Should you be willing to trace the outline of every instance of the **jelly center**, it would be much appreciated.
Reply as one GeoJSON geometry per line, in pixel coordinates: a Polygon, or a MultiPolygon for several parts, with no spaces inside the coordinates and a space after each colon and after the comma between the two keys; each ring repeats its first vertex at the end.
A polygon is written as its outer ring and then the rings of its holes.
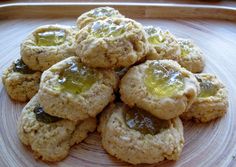
{"type": "Polygon", "coordinates": [[[100,8],[93,10],[87,15],[94,18],[103,17],[107,16],[105,17],[111,17],[115,15],[115,13],[113,9],[105,8],[100,8]]]}
{"type": "Polygon", "coordinates": [[[181,52],[181,56],[184,57],[188,55],[192,50],[192,48],[187,42],[184,41],[179,43],[180,44],[181,52]]]}
{"type": "Polygon", "coordinates": [[[37,105],[34,109],[34,111],[36,118],[36,120],[40,122],[47,123],[47,124],[49,123],[53,123],[58,121],[62,119],[62,118],[57,117],[53,116],[50,115],[45,112],[44,111],[42,107],[38,105],[38,107],[37,105]]]}
{"type": "Polygon", "coordinates": [[[166,129],[170,127],[170,121],[168,120],[162,120],[157,118],[145,111],[141,109],[137,108],[130,108],[132,109],[127,109],[125,113],[125,117],[126,125],[131,129],[137,130],[143,134],[148,134],[155,135],[166,129]]]}
{"type": "Polygon", "coordinates": [[[14,62],[13,66],[13,70],[14,72],[18,72],[24,74],[32,74],[36,72],[32,70],[24,63],[22,59],[18,59],[14,62]]]}
{"type": "Polygon", "coordinates": [[[36,33],[35,37],[36,39],[36,44],[39,46],[53,46],[62,45],[60,44],[64,43],[65,39],[66,39],[66,35],[65,30],[55,29],[53,30],[44,30],[36,33]]]}
{"type": "Polygon", "coordinates": [[[181,48],[181,56],[183,57],[187,56],[190,52],[190,50],[188,49],[181,48]]]}
{"type": "Polygon", "coordinates": [[[124,24],[120,24],[118,25],[114,23],[110,20],[106,20],[108,21],[98,21],[94,23],[93,24],[90,29],[89,32],[94,36],[98,38],[107,37],[116,37],[123,34],[126,30],[125,26],[124,24]]]}
{"type": "Polygon", "coordinates": [[[67,64],[69,65],[69,67],[64,69],[60,74],[60,76],[58,82],[60,83],[62,92],[63,91],[66,91],[74,94],[78,94],[83,92],[87,90],[97,81],[98,77],[96,73],[91,69],[85,66],[80,63],[71,62],[67,64]]]}
{"type": "Polygon", "coordinates": [[[184,86],[183,78],[182,74],[178,71],[176,71],[173,69],[169,69],[159,62],[154,62],[156,63],[151,63],[145,72],[146,76],[144,80],[144,82],[149,92],[157,97],[161,98],[166,97],[170,97],[174,95],[178,92],[182,90],[183,90],[184,86]]]}
{"type": "Polygon", "coordinates": [[[149,36],[148,39],[149,43],[154,44],[159,44],[164,42],[165,40],[165,36],[164,32],[159,29],[152,27],[147,27],[145,30],[149,36]]]}
{"type": "Polygon", "coordinates": [[[196,77],[198,81],[200,84],[200,95],[199,93],[198,97],[203,97],[203,98],[212,96],[216,95],[217,91],[218,91],[218,87],[214,84],[207,80],[202,80],[201,78],[197,77],[196,77]]]}

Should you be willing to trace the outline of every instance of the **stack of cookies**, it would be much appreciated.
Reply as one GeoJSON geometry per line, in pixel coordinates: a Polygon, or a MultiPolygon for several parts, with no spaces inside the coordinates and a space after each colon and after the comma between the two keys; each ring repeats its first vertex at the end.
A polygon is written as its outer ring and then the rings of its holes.
{"type": "Polygon", "coordinates": [[[202,73],[204,66],[203,52],[189,39],[177,38],[167,30],[163,30],[157,27],[149,26],[145,27],[132,19],[126,18],[115,9],[108,7],[100,7],[87,12],[78,17],[75,27],[59,25],[52,25],[42,26],[33,31],[21,44],[21,58],[14,62],[3,74],[3,82],[10,97],[14,100],[25,102],[30,100],[21,113],[18,124],[18,134],[22,143],[30,147],[36,157],[46,161],[59,161],[67,156],[71,146],[79,143],[87,137],[89,132],[93,132],[96,128],[101,134],[103,147],[110,154],[128,163],[134,164],[149,163],[147,164],[157,163],[165,159],[176,160],[180,157],[184,144],[183,127],[181,119],[199,122],[207,122],[224,115],[227,110],[228,104],[227,93],[224,85],[212,74],[202,73]],[[100,121],[97,129],[97,117],[100,121]]]}

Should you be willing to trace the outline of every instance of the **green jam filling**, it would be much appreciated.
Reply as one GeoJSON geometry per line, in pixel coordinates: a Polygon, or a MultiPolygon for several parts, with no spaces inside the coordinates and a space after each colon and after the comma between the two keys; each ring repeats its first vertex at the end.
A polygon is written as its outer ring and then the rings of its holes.
{"type": "Polygon", "coordinates": [[[217,91],[218,91],[218,87],[214,84],[207,80],[202,80],[201,78],[197,77],[196,77],[198,81],[200,84],[200,95],[199,93],[198,97],[202,97],[204,98],[216,95],[217,91]]]}
{"type": "Polygon", "coordinates": [[[181,56],[184,57],[188,55],[192,50],[192,49],[188,44],[187,42],[180,42],[179,45],[180,43],[181,52],[181,56]]]}
{"type": "Polygon", "coordinates": [[[96,73],[91,69],[85,66],[80,63],[71,62],[67,64],[69,65],[69,67],[64,69],[60,74],[59,80],[57,81],[61,84],[60,85],[62,91],[66,91],[74,94],[78,94],[83,92],[87,90],[97,81],[98,77],[96,73]]]}
{"type": "Polygon", "coordinates": [[[29,68],[23,61],[22,59],[18,59],[14,62],[13,66],[13,70],[14,72],[18,72],[24,74],[32,74],[36,72],[30,69],[29,68]]]}
{"type": "Polygon", "coordinates": [[[115,13],[113,9],[109,8],[99,8],[94,10],[93,10],[87,15],[90,17],[96,18],[101,17],[110,17],[115,16],[115,13]]]}
{"type": "Polygon", "coordinates": [[[148,39],[149,43],[154,44],[159,44],[164,42],[165,40],[165,36],[164,32],[159,29],[152,27],[147,27],[145,30],[149,36],[148,39]]]}
{"type": "Polygon", "coordinates": [[[61,120],[63,119],[58,117],[52,116],[50,115],[45,112],[44,111],[42,107],[38,106],[37,105],[34,109],[34,111],[36,118],[37,121],[42,122],[47,124],[56,122],[61,120]]]}
{"type": "Polygon", "coordinates": [[[53,46],[62,45],[60,44],[64,43],[65,39],[66,39],[66,35],[65,30],[56,29],[52,29],[50,30],[44,30],[40,32],[36,33],[35,37],[36,39],[36,44],[39,46],[53,46]]]}
{"type": "Polygon", "coordinates": [[[98,21],[94,23],[93,24],[89,31],[92,35],[98,38],[107,37],[116,37],[122,35],[126,30],[125,25],[123,24],[118,25],[113,23],[111,20],[109,20],[105,22],[103,21],[98,21]]]}
{"type": "Polygon", "coordinates": [[[159,44],[164,42],[164,37],[160,35],[155,35],[157,36],[150,36],[148,39],[149,43],[154,44],[159,44]]]}
{"type": "Polygon", "coordinates": [[[148,134],[155,135],[166,129],[170,127],[170,121],[168,120],[163,120],[159,119],[145,111],[141,109],[137,108],[130,108],[132,109],[127,109],[125,113],[125,117],[126,125],[131,129],[137,130],[143,134],[148,134]]]}
{"type": "Polygon", "coordinates": [[[157,63],[151,63],[145,72],[146,76],[144,79],[144,82],[146,86],[148,91],[152,94],[159,98],[170,97],[182,90],[183,90],[184,86],[183,78],[182,74],[178,71],[172,70],[174,69],[169,69],[161,64],[160,62],[155,62],[157,63]]]}
{"type": "Polygon", "coordinates": [[[190,52],[190,50],[188,49],[181,48],[181,56],[183,57],[187,56],[190,52]]]}

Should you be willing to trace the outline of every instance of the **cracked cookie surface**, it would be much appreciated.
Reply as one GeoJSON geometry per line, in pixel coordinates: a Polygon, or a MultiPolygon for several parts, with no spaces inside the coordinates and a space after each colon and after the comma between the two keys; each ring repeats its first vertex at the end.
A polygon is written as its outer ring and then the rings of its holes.
{"type": "MultiPolygon", "coordinates": [[[[37,94],[31,100],[24,108],[18,121],[18,135],[20,139],[23,144],[30,147],[34,154],[36,158],[40,158],[45,161],[51,161],[49,162],[59,161],[65,158],[69,153],[70,148],[75,144],[77,144],[81,142],[87,137],[89,132],[93,132],[96,128],[96,118],[89,118],[82,121],[75,122],[64,119],[54,119],[54,121],[48,122],[49,119],[47,118],[47,123],[43,122],[42,115],[40,120],[36,114],[35,109],[39,104],[37,94]]],[[[52,117],[51,115],[47,116],[48,117],[52,117]]],[[[44,114],[44,119],[46,119],[45,116],[44,114]]]]}
{"type": "Polygon", "coordinates": [[[212,74],[203,73],[201,74],[197,74],[195,75],[197,79],[200,84],[200,93],[194,102],[191,106],[189,110],[181,115],[181,119],[182,118],[186,120],[190,120],[192,119],[198,122],[208,122],[222,116],[227,112],[228,105],[228,98],[227,91],[225,87],[221,81],[214,75],[212,74]]]}
{"type": "Polygon", "coordinates": [[[70,57],[54,65],[43,73],[40,85],[39,94],[39,100],[41,105],[45,108],[46,112],[52,115],[76,121],[85,119],[89,117],[94,117],[103,110],[104,107],[110,102],[114,100],[114,91],[117,87],[118,81],[118,77],[113,70],[103,69],[95,69],[87,67],[81,63],[78,57],[70,57]]]}
{"type": "Polygon", "coordinates": [[[76,24],[79,29],[81,29],[90,23],[99,20],[103,20],[109,18],[124,18],[124,16],[117,10],[113,8],[109,7],[100,7],[91,10],[87,12],[82,14],[82,15],[77,18],[76,24]]]}
{"type": "Polygon", "coordinates": [[[76,49],[76,54],[80,57],[82,62],[88,66],[92,67],[107,68],[113,68],[126,67],[130,66],[143,58],[146,54],[148,50],[146,35],[143,29],[141,24],[133,20],[126,18],[115,18],[111,19],[110,18],[103,20],[99,20],[90,24],[79,31],[76,41],[77,44],[76,49]]]}
{"type": "Polygon", "coordinates": [[[120,85],[120,92],[122,101],[131,107],[136,106],[145,110],[151,113],[157,117],[161,119],[170,119],[178,116],[187,110],[191,105],[197,96],[199,89],[199,84],[193,74],[180,66],[178,63],[172,60],[149,60],[144,63],[136,66],[131,67],[129,70],[121,80],[120,85]]]}
{"type": "Polygon", "coordinates": [[[172,160],[177,160],[179,157],[182,151],[184,143],[183,130],[183,126],[181,120],[177,117],[168,121],[170,125],[156,134],[144,134],[138,130],[132,129],[126,125],[125,114],[130,108],[120,103],[115,104],[111,104],[102,114],[100,118],[100,122],[98,130],[101,134],[102,138],[102,145],[105,150],[110,154],[123,161],[133,164],[148,163],[148,164],[157,163],[165,159],[172,160]]]}
{"type": "Polygon", "coordinates": [[[11,99],[22,102],[25,102],[29,100],[38,92],[40,79],[41,75],[41,72],[35,71],[33,71],[26,66],[22,61],[21,59],[16,60],[18,61],[13,62],[11,66],[9,67],[3,72],[2,79],[4,86],[5,87],[8,94],[11,98],[11,99]]]}
{"type": "Polygon", "coordinates": [[[149,43],[149,51],[147,55],[147,59],[150,60],[157,60],[166,59],[177,60],[178,55],[181,53],[180,46],[175,36],[168,31],[166,30],[162,30],[162,29],[158,27],[148,26],[147,26],[143,28],[147,34],[147,38],[149,43]]]}
{"type": "Polygon", "coordinates": [[[75,31],[73,27],[66,26],[60,25],[45,25],[37,28],[22,42],[21,47],[21,55],[23,60],[31,69],[36,70],[43,71],[47,69],[54,64],[68,57],[76,55],[75,54],[75,31]]]}
{"type": "Polygon", "coordinates": [[[178,42],[180,45],[181,50],[181,54],[178,56],[177,60],[179,64],[183,67],[184,67],[188,70],[194,73],[198,73],[203,71],[205,65],[204,60],[203,52],[201,50],[192,40],[188,39],[178,38],[178,42]]]}

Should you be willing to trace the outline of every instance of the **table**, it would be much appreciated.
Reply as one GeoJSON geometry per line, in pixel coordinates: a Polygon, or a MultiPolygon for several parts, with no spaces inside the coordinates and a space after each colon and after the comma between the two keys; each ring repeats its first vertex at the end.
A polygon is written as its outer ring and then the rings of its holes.
{"type": "Polygon", "coordinates": [[[171,3],[178,4],[196,4],[213,5],[228,6],[232,7],[236,7],[236,1],[232,0],[98,0],[100,1],[92,0],[86,0],[88,1],[82,0],[83,1],[77,0],[1,0],[0,2],[0,6],[1,4],[14,3],[31,2],[35,3],[36,2],[137,2],[142,3],[140,2],[151,3],[164,3],[173,4],[171,3]]]}

